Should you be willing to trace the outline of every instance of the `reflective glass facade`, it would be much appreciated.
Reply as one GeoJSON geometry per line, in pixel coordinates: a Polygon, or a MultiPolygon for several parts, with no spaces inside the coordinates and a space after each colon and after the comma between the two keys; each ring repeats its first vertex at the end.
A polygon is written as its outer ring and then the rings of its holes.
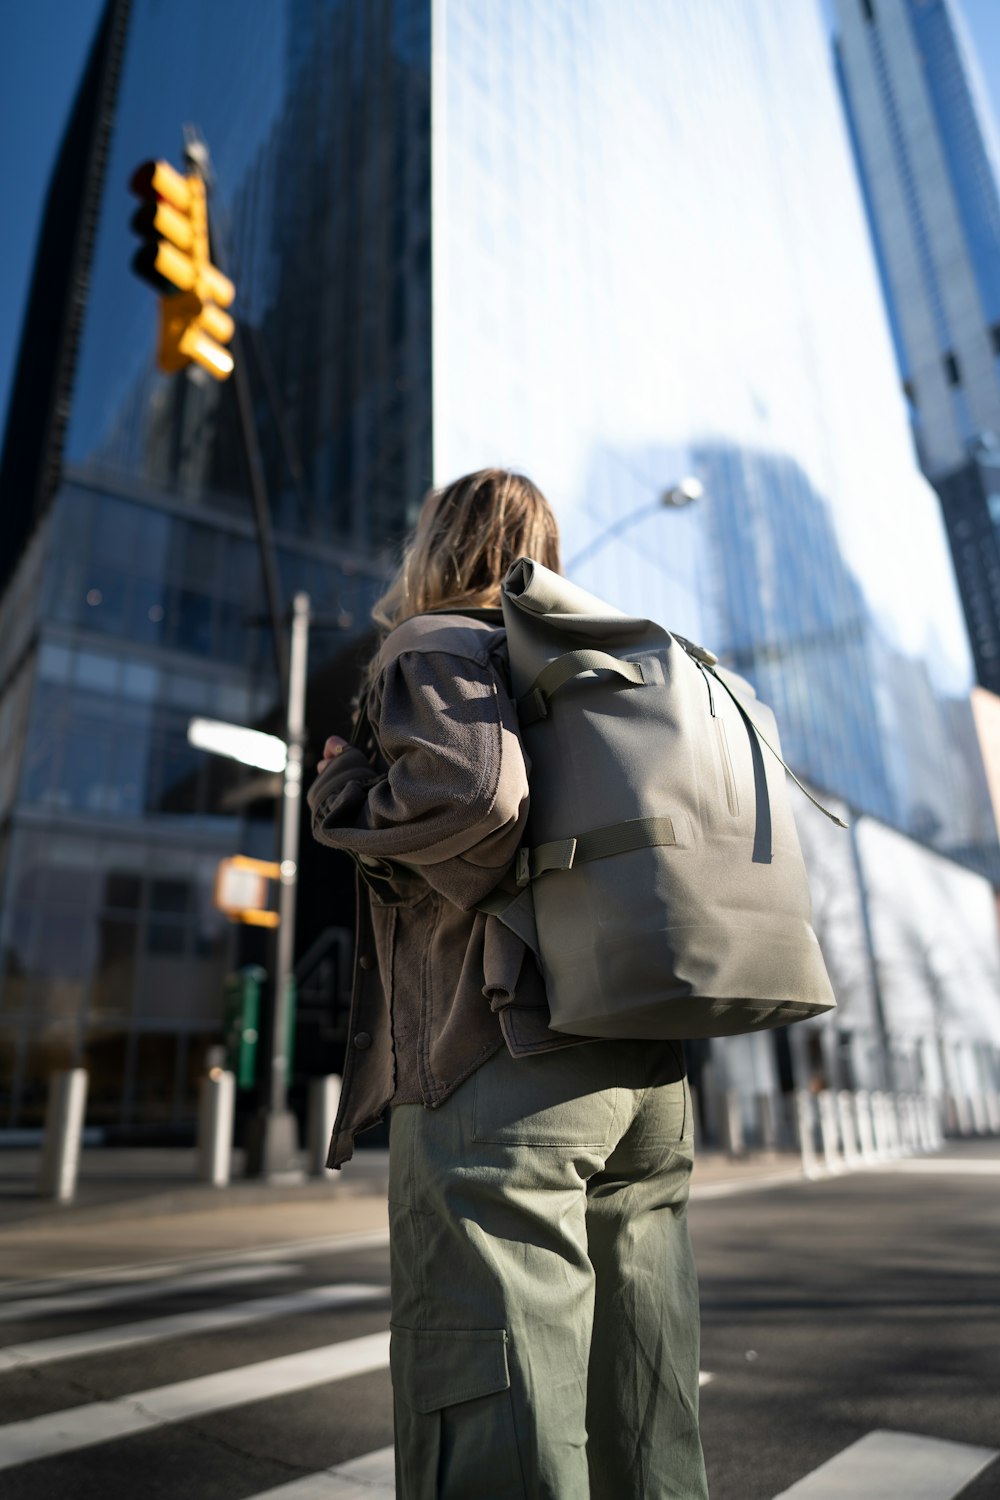
{"type": "Polygon", "coordinates": [[[968,702],[970,657],[935,496],[916,468],[887,325],[818,6],[795,4],[518,3],[486,8],[468,0],[441,0],[435,11],[435,471],[440,478],[496,459],[524,467],[558,504],[570,574],[584,586],[704,642],[752,679],[777,712],[787,756],[802,775],[864,810],[947,851],[994,838],[968,702]],[[704,482],[704,498],[682,510],[655,511],[656,495],[689,473],[704,482]],[[604,530],[635,512],[641,518],[600,543],[604,530]]]}
{"type": "Polygon", "coordinates": [[[933,479],[961,467],[979,434],[1000,429],[1000,154],[972,48],[954,0],[837,0],[836,64],[851,139],[895,335],[899,368],[904,381],[922,466],[933,479]]]}
{"type": "MultiPolygon", "coordinates": [[[[0,602],[1,753],[0,1125],[38,1125],[51,1068],[82,1062],[90,1069],[89,1123],[139,1131],[189,1127],[206,1047],[221,1038],[223,976],[238,960],[262,956],[212,906],[217,859],[236,852],[273,857],[273,803],[235,811],[230,797],[253,773],[190,748],[186,728],[195,714],[279,729],[272,639],[259,618],[266,606],[235,385],[161,375],[155,367],[156,297],[128,271],[134,248],[128,180],[141,160],[162,156],[181,166],[182,124],[195,121],[212,152],[214,257],[232,278],[285,599],[305,588],[325,624],[312,632],[310,717],[319,735],[344,726],[356,652],[385,563],[430,478],[429,13],[417,0],[356,4],[346,0],[233,0],[217,5],[139,0],[130,7],[57,493],[0,602]]],[[[328,1015],[308,1016],[308,995],[299,1008],[304,1071],[335,1066],[328,1015]]],[[[323,925],[352,925],[340,886],[323,925]]],[[[307,898],[299,909],[305,948],[315,935],[307,898]]]]}

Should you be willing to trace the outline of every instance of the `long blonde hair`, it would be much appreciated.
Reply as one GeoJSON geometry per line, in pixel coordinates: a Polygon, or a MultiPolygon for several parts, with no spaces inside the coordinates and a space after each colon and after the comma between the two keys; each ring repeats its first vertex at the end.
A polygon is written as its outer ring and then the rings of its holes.
{"type": "MultiPolygon", "coordinates": [[[[411,536],[405,544],[400,567],[372,609],[372,618],[385,634],[408,618],[429,610],[499,607],[501,582],[514,559],[527,555],[556,572],[561,571],[558,524],[548,501],[535,484],[523,475],[505,469],[484,468],[427,493],[411,536]]],[[[374,678],[374,658],[361,691],[364,698],[374,678]]]]}
{"type": "Polygon", "coordinates": [[[428,493],[404,550],[401,565],[372,610],[372,617],[386,632],[413,615],[431,610],[494,607],[500,604],[500,585],[513,560],[528,555],[554,571],[560,571],[558,524],[543,493],[526,477],[508,470],[489,468],[473,472],[428,493]]]}

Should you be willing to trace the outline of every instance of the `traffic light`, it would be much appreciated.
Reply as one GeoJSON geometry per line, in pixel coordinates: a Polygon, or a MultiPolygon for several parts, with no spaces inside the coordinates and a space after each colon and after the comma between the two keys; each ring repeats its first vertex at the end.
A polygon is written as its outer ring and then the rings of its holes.
{"type": "Polygon", "coordinates": [[[269,894],[269,882],[276,881],[280,874],[280,864],[239,855],[223,858],[218,864],[212,903],[234,921],[259,926],[277,928],[280,922],[279,913],[268,906],[269,894]]]}
{"type": "Polygon", "coordinates": [[[199,173],[180,174],[166,161],[148,161],[135,170],[129,188],[142,201],[130,224],[143,241],[132,261],[133,270],[160,294],[159,368],[171,374],[194,362],[218,380],[226,379],[233,370],[233,358],[225,347],[234,334],[233,320],[225,310],[235,297],[234,284],[211,263],[205,185],[199,173]]]}

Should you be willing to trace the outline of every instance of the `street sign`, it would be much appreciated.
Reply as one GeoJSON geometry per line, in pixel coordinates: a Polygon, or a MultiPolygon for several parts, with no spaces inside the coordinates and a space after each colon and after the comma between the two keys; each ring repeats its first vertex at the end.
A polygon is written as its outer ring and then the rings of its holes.
{"type": "Polygon", "coordinates": [[[263,861],[240,855],[221,859],[217,871],[213,898],[215,906],[232,920],[252,925],[277,928],[280,921],[279,912],[269,909],[270,885],[280,877],[280,864],[272,861],[263,861]]]}

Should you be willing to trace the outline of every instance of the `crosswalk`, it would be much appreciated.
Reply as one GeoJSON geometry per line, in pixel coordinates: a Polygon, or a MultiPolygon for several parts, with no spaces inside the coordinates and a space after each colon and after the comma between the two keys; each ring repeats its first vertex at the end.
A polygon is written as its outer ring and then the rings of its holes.
{"type": "MultiPolygon", "coordinates": [[[[209,1500],[395,1500],[389,1376],[387,1253],[383,1238],[294,1256],[286,1245],[271,1255],[160,1269],[156,1273],[33,1287],[27,1297],[11,1286],[0,1290],[0,1492],[6,1500],[126,1500],[141,1491],[145,1500],[209,1500]]],[[[999,1458],[993,1449],[942,1441],[919,1434],[868,1432],[781,1493],[782,1500],[950,1500],[999,1458]]],[[[708,1401],[726,1400],[726,1379],[702,1373],[708,1401]]]]}

